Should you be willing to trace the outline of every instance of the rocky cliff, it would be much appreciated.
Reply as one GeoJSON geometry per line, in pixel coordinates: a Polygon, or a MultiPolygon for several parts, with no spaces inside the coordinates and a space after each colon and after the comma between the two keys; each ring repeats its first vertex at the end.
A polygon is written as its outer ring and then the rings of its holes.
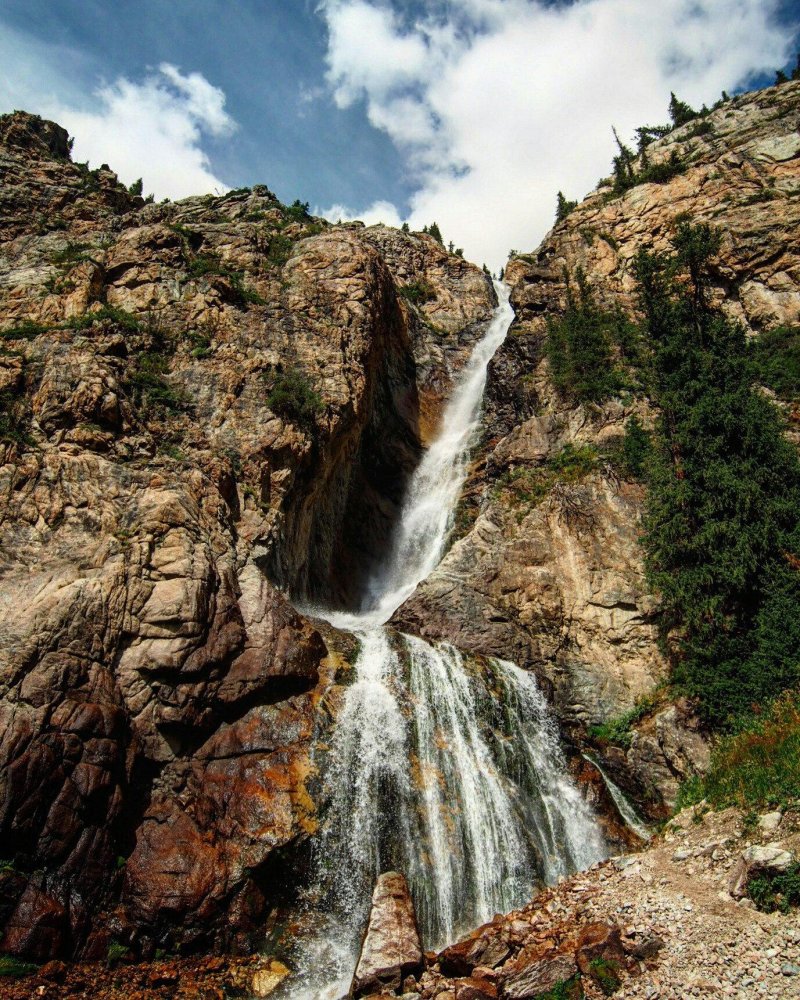
{"type": "Polygon", "coordinates": [[[0,736],[1,950],[40,959],[58,956],[104,957],[114,939],[149,954],[161,946],[246,948],[283,876],[279,852],[315,828],[309,753],[321,683],[340,661],[313,626],[294,611],[276,584],[305,602],[321,596],[348,603],[389,537],[400,497],[451,381],[494,308],[494,290],[480,270],[447,252],[431,238],[377,227],[329,226],[297,205],[286,208],[264,187],[155,205],[130,194],[107,167],[92,171],[70,160],[67,134],[53,123],[19,112],[0,119],[0,559],[0,736]]]}
{"type": "MultiPolygon", "coordinates": [[[[653,616],[655,605],[644,578],[639,538],[644,489],[612,460],[627,423],[635,414],[646,427],[653,419],[647,399],[628,393],[602,404],[570,405],[556,393],[544,351],[549,321],[567,308],[567,284],[581,271],[599,303],[638,315],[632,261],[641,246],[664,251],[681,216],[710,222],[724,234],[713,272],[715,302],[754,333],[800,322],[800,104],[800,85],[794,83],[740,96],[670,133],[647,148],[648,165],[671,164],[666,181],[637,183],[619,195],[606,179],[548,234],[536,252],[512,256],[505,270],[517,319],[490,367],[486,439],[461,511],[463,537],[396,616],[397,623],[431,638],[446,638],[463,648],[513,658],[548,682],[561,718],[579,741],[591,727],[632,710],[655,692],[667,673],[653,616]]],[[[685,702],[660,706],[656,703],[632,738],[631,749],[608,748],[606,763],[628,790],[655,813],[674,803],[679,782],[706,763],[708,750],[685,702]]],[[[632,167],[637,176],[644,172],[641,156],[632,167]]]]}

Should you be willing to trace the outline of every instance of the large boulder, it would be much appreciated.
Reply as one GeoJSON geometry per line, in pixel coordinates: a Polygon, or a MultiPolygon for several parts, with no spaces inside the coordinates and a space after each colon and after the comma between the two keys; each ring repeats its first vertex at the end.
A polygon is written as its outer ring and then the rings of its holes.
{"type": "Polygon", "coordinates": [[[405,877],[396,871],[380,875],[374,890],[368,928],[355,973],[352,992],[356,996],[364,996],[379,988],[397,989],[407,975],[417,974],[422,969],[423,955],[413,902],[405,877]]]}

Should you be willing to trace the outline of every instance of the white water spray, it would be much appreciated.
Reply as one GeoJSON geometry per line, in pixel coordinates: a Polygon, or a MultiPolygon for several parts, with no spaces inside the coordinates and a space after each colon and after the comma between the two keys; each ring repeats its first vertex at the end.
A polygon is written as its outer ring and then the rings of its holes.
{"type": "Polygon", "coordinates": [[[301,945],[300,973],[286,994],[296,1000],[335,1000],[348,990],[375,880],[382,871],[398,869],[408,877],[426,948],[439,948],[465,931],[528,900],[537,881],[549,882],[604,857],[604,843],[590,809],[568,776],[555,727],[533,677],[506,660],[467,658],[449,644],[434,645],[383,627],[390,617],[437,565],[444,552],[478,430],[488,365],[513,320],[507,287],[496,282],[499,304],[485,335],[477,345],[443,414],[441,429],[412,477],[387,564],[368,584],[363,610],[353,614],[316,608],[307,611],[355,634],[360,642],[354,681],[345,693],[325,766],[324,819],[315,857],[320,891],[330,916],[321,932],[301,945]]]}

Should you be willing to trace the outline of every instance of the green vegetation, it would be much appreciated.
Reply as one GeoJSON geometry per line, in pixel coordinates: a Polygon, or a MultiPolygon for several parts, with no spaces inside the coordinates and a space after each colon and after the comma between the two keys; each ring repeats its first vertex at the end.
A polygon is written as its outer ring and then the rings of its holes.
{"type": "Polygon", "coordinates": [[[508,470],[499,477],[497,484],[497,491],[515,504],[535,505],[542,501],[557,484],[570,485],[582,480],[599,466],[599,452],[590,444],[575,445],[568,443],[555,455],[539,465],[523,465],[508,470]]]}
{"type": "Polygon", "coordinates": [[[316,415],[324,409],[322,399],[313,387],[305,373],[297,366],[285,372],[275,371],[270,376],[271,386],[265,403],[271,411],[306,430],[313,426],[316,415]]]}
{"type": "Polygon", "coordinates": [[[698,112],[691,108],[687,103],[682,101],[677,98],[674,92],[671,92],[668,111],[673,127],[677,128],[695,119],[701,114],[707,114],[708,110],[704,108],[702,112],[698,112]]]}
{"type": "Polygon", "coordinates": [[[0,955],[0,977],[19,978],[30,975],[38,971],[38,966],[34,964],[26,962],[14,956],[8,955],[0,955]]]}
{"type": "Polygon", "coordinates": [[[625,432],[620,445],[616,464],[619,470],[624,476],[636,480],[642,480],[645,476],[648,462],[652,453],[652,435],[642,425],[636,414],[630,417],[625,426],[625,432]]]}
{"type": "Polygon", "coordinates": [[[532,1000],[583,1000],[584,996],[584,992],[581,983],[580,976],[574,976],[568,980],[564,980],[557,983],[548,991],[536,995],[532,1000]]]}
{"type": "Polygon", "coordinates": [[[308,218],[309,206],[308,202],[303,203],[298,198],[290,206],[284,207],[284,213],[290,220],[297,221],[304,221],[308,218]]]}
{"type": "Polygon", "coordinates": [[[774,912],[778,910],[785,914],[789,913],[792,907],[800,906],[800,863],[794,863],[786,873],[770,876],[766,874],[755,877],[748,882],[747,890],[748,894],[759,910],[766,912],[774,912]]]}
{"type": "Polygon", "coordinates": [[[8,389],[0,393],[0,441],[12,444],[28,444],[28,437],[25,431],[25,422],[22,410],[22,403],[12,390],[8,389]]]}
{"type": "Polygon", "coordinates": [[[141,331],[141,325],[138,319],[132,314],[123,309],[111,306],[105,305],[98,310],[87,312],[78,317],[74,317],[64,322],[61,326],[67,329],[84,330],[104,321],[109,321],[131,333],[141,331]]]}
{"type": "Polygon", "coordinates": [[[136,356],[134,366],[129,372],[126,387],[129,394],[139,408],[146,413],[152,411],[179,411],[185,408],[187,400],[183,394],[172,387],[164,377],[169,373],[169,362],[167,357],[159,351],[142,352],[136,356]]]}
{"type": "Polygon", "coordinates": [[[587,284],[583,273],[580,269],[576,274],[577,292],[567,281],[567,309],[562,318],[549,319],[545,351],[554,385],[563,399],[573,402],[600,402],[614,395],[627,384],[615,356],[627,357],[635,353],[637,340],[636,328],[619,309],[605,309],[599,306],[587,284]]]}
{"type": "Polygon", "coordinates": [[[435,221],[429,226],[423,226],[422,232],[431,236],[444,247],[444,243],[440,229],[435,221]]]}
{"type": "Polygon", "coordinates": [[[590,733],[591,738],[601,743],[605,743],[628,749],[631,744],[633,726],[655,710],[662,700],[661,691],[658,690],[652,694],[639,699],[634,707],[625,713],[600,725],[591,728],[590,733]]]}
{"type": "Polygon", "coordinates": [[[68,240],[64,247],[54,251],[50,254],[49,259],[52,264],[61,266],[66,265],[75,265],[86,260],[90,259],[89,250],[91,249],[88,244],[70,240],[68,240]]]}
{"type": "Polygon", "coordinates": [[[427,283],[423,281],[416,281],[399,287],[398,292],[402,296],[415,305],[421,305],[427,302],[435,300],[436,297],[434,289],[427,283]]]}
{"type": "Polygon", "coordinates": [[[290,237],[280,234],[276,234],[270,238],[267,253],[267,258],[270,264],[281,267],[290,259],[294,245],[294,240],[290,237]]]}
{"type": "Polygon", "coordinates": [[[787,691],[774,700],[766,710],[740,722],[735,732],[722,737],[714,749],[709,769],[705,776],[691,779],[682,786],[678,806],[682,808],[705,800],[716,809],[734,806],[746,811],[763,811],[770,808],[791,806],[800,800],[800,691],[787,691]]]}
{"type": "Polygon", "coordinates": [[[9,340],[32,340],[37,336],[46,332],[51,327],[29,319],[24,319],[15,326],[0,331],[0,339],[9,340]]]}
{"type": "MultiPolygon", "coordinates": [[[[640,128],[640,144],[639,155],[640,169],[636,169],[636,155],[632,149],[621,142],[616,130],[612,130],[619,150],[613,161],[613,195],[618,196],[633,187],[645,183],[666,183],[674,177],[685,171],[687,165],[676,149],[672,150],[667,160],[657,163],[651,163],[647,151],[648,142],[643,142],[640,128]]],[[[649,136],[654,130],[650,127],[645,127],[649,136]]]]}
{"type": "Polygon", "coordinates": [[[111,939],[107,952],[107,965],[111,967],[115,966],[121,961],[130,957],[131,953],[129,947],[123,944],[115,939],[111,939]]]}
{"type": "Polygon", "coordinates": [[[620,965],[616,962],[599,957],[592,960],[589,965],[590,975],[598,985],[605,996],[611,996],[619,989],[622,983],[620,976],[620,965]]]}
{"type": "Polygon", "coordinates": [[[690,695],[697,698],[702,716],[710,725],[730,726],[733,720],[800,680],[800,530],[800,464],[793,446],[785,440],[779,412],[754,386],[745,332],[709,306],[708,263],[719,247],[720,237],[707,225],[693,225],[686,220],[679,222],[671,255],[640,251],[635,267],[651,352],[648,364],[651,394],[661,411],[648,471],[649,492],[644,541],[650,582],[661,598],[663,631],[672,637],[673,679],[690,695]]]}
{"type": "Polygon", "coordinates": [[[778,327],[751,340],[748,345],[755,379],[761,384],[774,391],[779,398],[786,400],[796,400],[800,395],[800,327],[778,327]]]}
{"type": "Polygon", "coordinates": [[[217,254],[196,254],[188,263],[188,273],[193,277],[204,277],[210,275],[216,275],[225,278],[230,286],[235,301],[240,305],[253,304],[264,305],[265,301],[259,294],[244,284],[244,276],[242,272],[225,266],[217,254]]]}
{"type": "Polygon", "coordinates": [[[577,201],[567,200],[560,190],[557,194],[556,223],[562,222],[577,206],[577,201]]]}

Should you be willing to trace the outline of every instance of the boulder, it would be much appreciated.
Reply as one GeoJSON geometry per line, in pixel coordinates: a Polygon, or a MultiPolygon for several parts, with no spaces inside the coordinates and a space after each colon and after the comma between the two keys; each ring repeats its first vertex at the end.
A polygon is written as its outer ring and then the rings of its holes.
{"type": "Polygon", "coordinates": [[[729,892],[735,899],[743,899],[747,894],[748,883],[757,876],[762,875],[776,876],[786,873],[795,861],[794,856],[789,852],[774,844],[769,845],[754,845],[745,850],[734,868],[729,881],[729,892]]]}
{"type": "Polygon", "coordinates": [[[570,980],[578,973],[578,968],[573,954],[560,954],[544,957],[537,956],[528,961],[524,951],[513,963],[507,974],[503,977],[500,996],[505,1000],[530,1000],[552,989],[556,984],[570,980]]]}
{"type": "Polygon", "coordinates": [[[386,987],[397,990],[406,976],[419,973],[422,969],[423,955],[413,902],[405,877],[399,872],[387,872],[379,877],[374,890],[368,927],[354,977],[352,991],[354,996],[364,996],[376,989],[386,987]]]}

